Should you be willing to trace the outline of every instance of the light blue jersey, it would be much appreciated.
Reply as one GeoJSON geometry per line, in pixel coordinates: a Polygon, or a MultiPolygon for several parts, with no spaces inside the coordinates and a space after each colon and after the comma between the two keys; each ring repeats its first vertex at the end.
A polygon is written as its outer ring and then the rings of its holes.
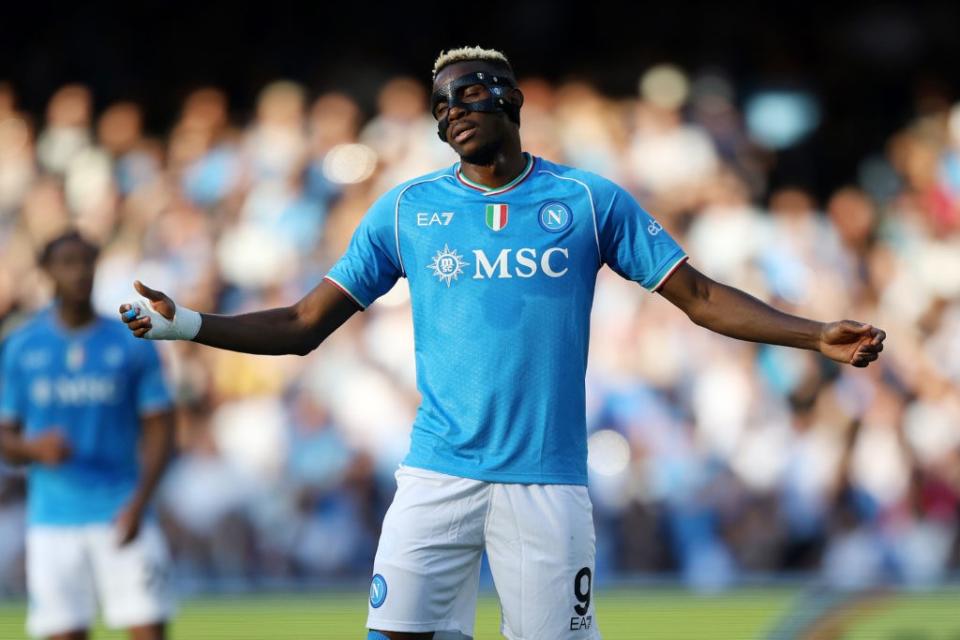
{"type": "Polygon", "coordinates": [[[135,490],[139,477],[138,446],[141,416],[171,409],[171,400],[163,379],[157,351],[151,342],[134,338],[121,322],[98,317],[87,326],[74,330],[63,326],[53,308],[42,312],[12,334],[3,345],[0,375],[0,421],[19,423],[28,439],[50,429],[60,429],[71,447],[71,455],[61,466],[30,465],[28,483],[28,522],[33,525],[71,525],[111,521],[135,490]]]}
{"type": "Polygon", "coordinates": [[[405,464],[467,478],[507,483],[586,484],[585,380],[591,308],[598,269],[605,263],[622,276],[655,291],[686,258],[683,250],[624,189],[599,176],[528,156],[527,168],[511,183],[492,191],[471,183],[459,173],[459,165],[404,183],[381,197],[362,220],[346,252],[326,277],[365,308],[391,288],[400,276],[408,279],[412,302],[418,389],[422,395],[405,464]]]}

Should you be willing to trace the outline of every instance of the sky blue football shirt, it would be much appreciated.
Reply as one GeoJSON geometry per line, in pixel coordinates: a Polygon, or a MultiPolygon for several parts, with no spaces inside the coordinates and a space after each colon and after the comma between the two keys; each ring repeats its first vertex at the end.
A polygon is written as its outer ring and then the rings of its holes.
{"type": "Polygon", "coordinates": [[[687,257],[674,240],[624,189],[596,175],[529,156],[525,169],[512,183],[490,190],[469,182],[459,171],[459,165],[403,183],[379,198],[360,223],[347,250],[326,277],[365,308],[391,288],[400,276],[408,278],[413,315],[418,389],[422,395],[405,464],[459,476],[494,482],[586,484],[585,384],[591,307],[598,270],[605,263],[622,276],[655,291],[687,257]]]}
{"type": "Polygon", "coordinates": [[[90,325],[74,330],[63,326],[52,308],[38,314],[5,341],[0,358],[0,420],[19,423],[28,439],[54,427],[64,433],[73,455],[59,466],[31,465],[28,474],[28,522],[33,525],[72,525],[111,521],[133,493],[139,478],[138,447],[141,416],[171,409],[171,402],[154,343],[136,339],[120,321],[98,317],[90,325]]]}

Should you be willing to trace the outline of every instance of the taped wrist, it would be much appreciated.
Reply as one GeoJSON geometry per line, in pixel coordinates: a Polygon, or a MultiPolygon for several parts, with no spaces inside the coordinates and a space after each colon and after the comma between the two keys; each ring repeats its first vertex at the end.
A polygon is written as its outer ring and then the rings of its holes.
{"type": "Polygon", "coordinates": [[[153,309],[150,299],[142,297],[132,305],[138,309],[138,317],[146,316],[150,318],[152,327],[143,337],[154,340],[193,340],[199,332],[202,321],[200,313],[177,304],[173,320],[169,320],[153,309]]]}

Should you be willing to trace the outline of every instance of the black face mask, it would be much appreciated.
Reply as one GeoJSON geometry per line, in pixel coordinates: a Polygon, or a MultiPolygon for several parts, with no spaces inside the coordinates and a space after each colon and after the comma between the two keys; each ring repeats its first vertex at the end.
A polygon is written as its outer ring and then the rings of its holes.
{"type": "Polygon", "coordinates": [[[438,121],[438,135],[443,142],[447,142],[446,135],[449,124],[449,112],[454,106],[470,112],[505,113],[511,121],[519,125],[519,107],[506,99],[507,93],[516,86],[510,77],[486,72],[475,72],[463,75],[434,91],[431,101],[431,112],[438,121]],[[474,85],[482,85],[488,90],[488,96],[484,99],[467,102],[462,99],[462,90],[474,85]],[[446,102],[447,110],[442,118],[437,118],[437,106],[446,102]]]}

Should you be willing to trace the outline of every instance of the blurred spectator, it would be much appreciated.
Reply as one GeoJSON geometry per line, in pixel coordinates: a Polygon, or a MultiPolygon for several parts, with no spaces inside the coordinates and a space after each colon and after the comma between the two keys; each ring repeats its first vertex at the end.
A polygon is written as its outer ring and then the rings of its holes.
{"type": "MultiPolygon", "coordinates": [[[[699,589],[719,589],[748,572],[813,571],[841,588],[890,581],[927,586],[959,567],[960,415],[960,106],[928,105],[891,135],[885,155],[864,158],[863,180],[818,198],[801,184],[767,187],[780,152],[748,133],[734,84],[718,69],[692,76],[665,63],[642,73],[636,96],[611,99],[583,80],[554,85],[541,78],[524,79],[523,137],[529,151],[601,173],[628,186],[681,242],[697,268],[779,306],[819,317],[863,317],[887,328],[891,339],[883,361],[866,371],[840,370],[810,353],[739,343],[707,333],[663,301],[604,270],[598,276],[588,379],[589,463],[600,545],[598,565],[606,571],[676,572],[699,589]]],[[[0,315],[3,333],[48,299],[34,264],[35,247],[70,223],[105,241],[94,297],[101,311],[111,315],[137,276],[197,309],[229,313],[289,303],[316,284],[344,247],[366,207],[388,187],[457,160],[438,139],[423,84],[402,76],[384,83],[369,121],[352,96],[335,91],[312,98],[309,88],[283,80],[262,87],[251,119],[240,119],[219,87],[202,87],[187,95],[166,136],[146,133],[141,105],[118,101],[95,116],[88,88],[67,84],[51,96],[42,122],[18,111],[13,88],[0,82],[0,315]]],[[[182,402],[180,455],[164,484],[159,507],[182,575],[205,584],[270,578],[311,579],[366,573],[418,401],[409,294],[404,281],[306,358],[260,358],[184,344],[165,345],[182,402]]],[[[0,593],[22,588],[22,485],[9,473],[0,478],[0,593]]]]}

